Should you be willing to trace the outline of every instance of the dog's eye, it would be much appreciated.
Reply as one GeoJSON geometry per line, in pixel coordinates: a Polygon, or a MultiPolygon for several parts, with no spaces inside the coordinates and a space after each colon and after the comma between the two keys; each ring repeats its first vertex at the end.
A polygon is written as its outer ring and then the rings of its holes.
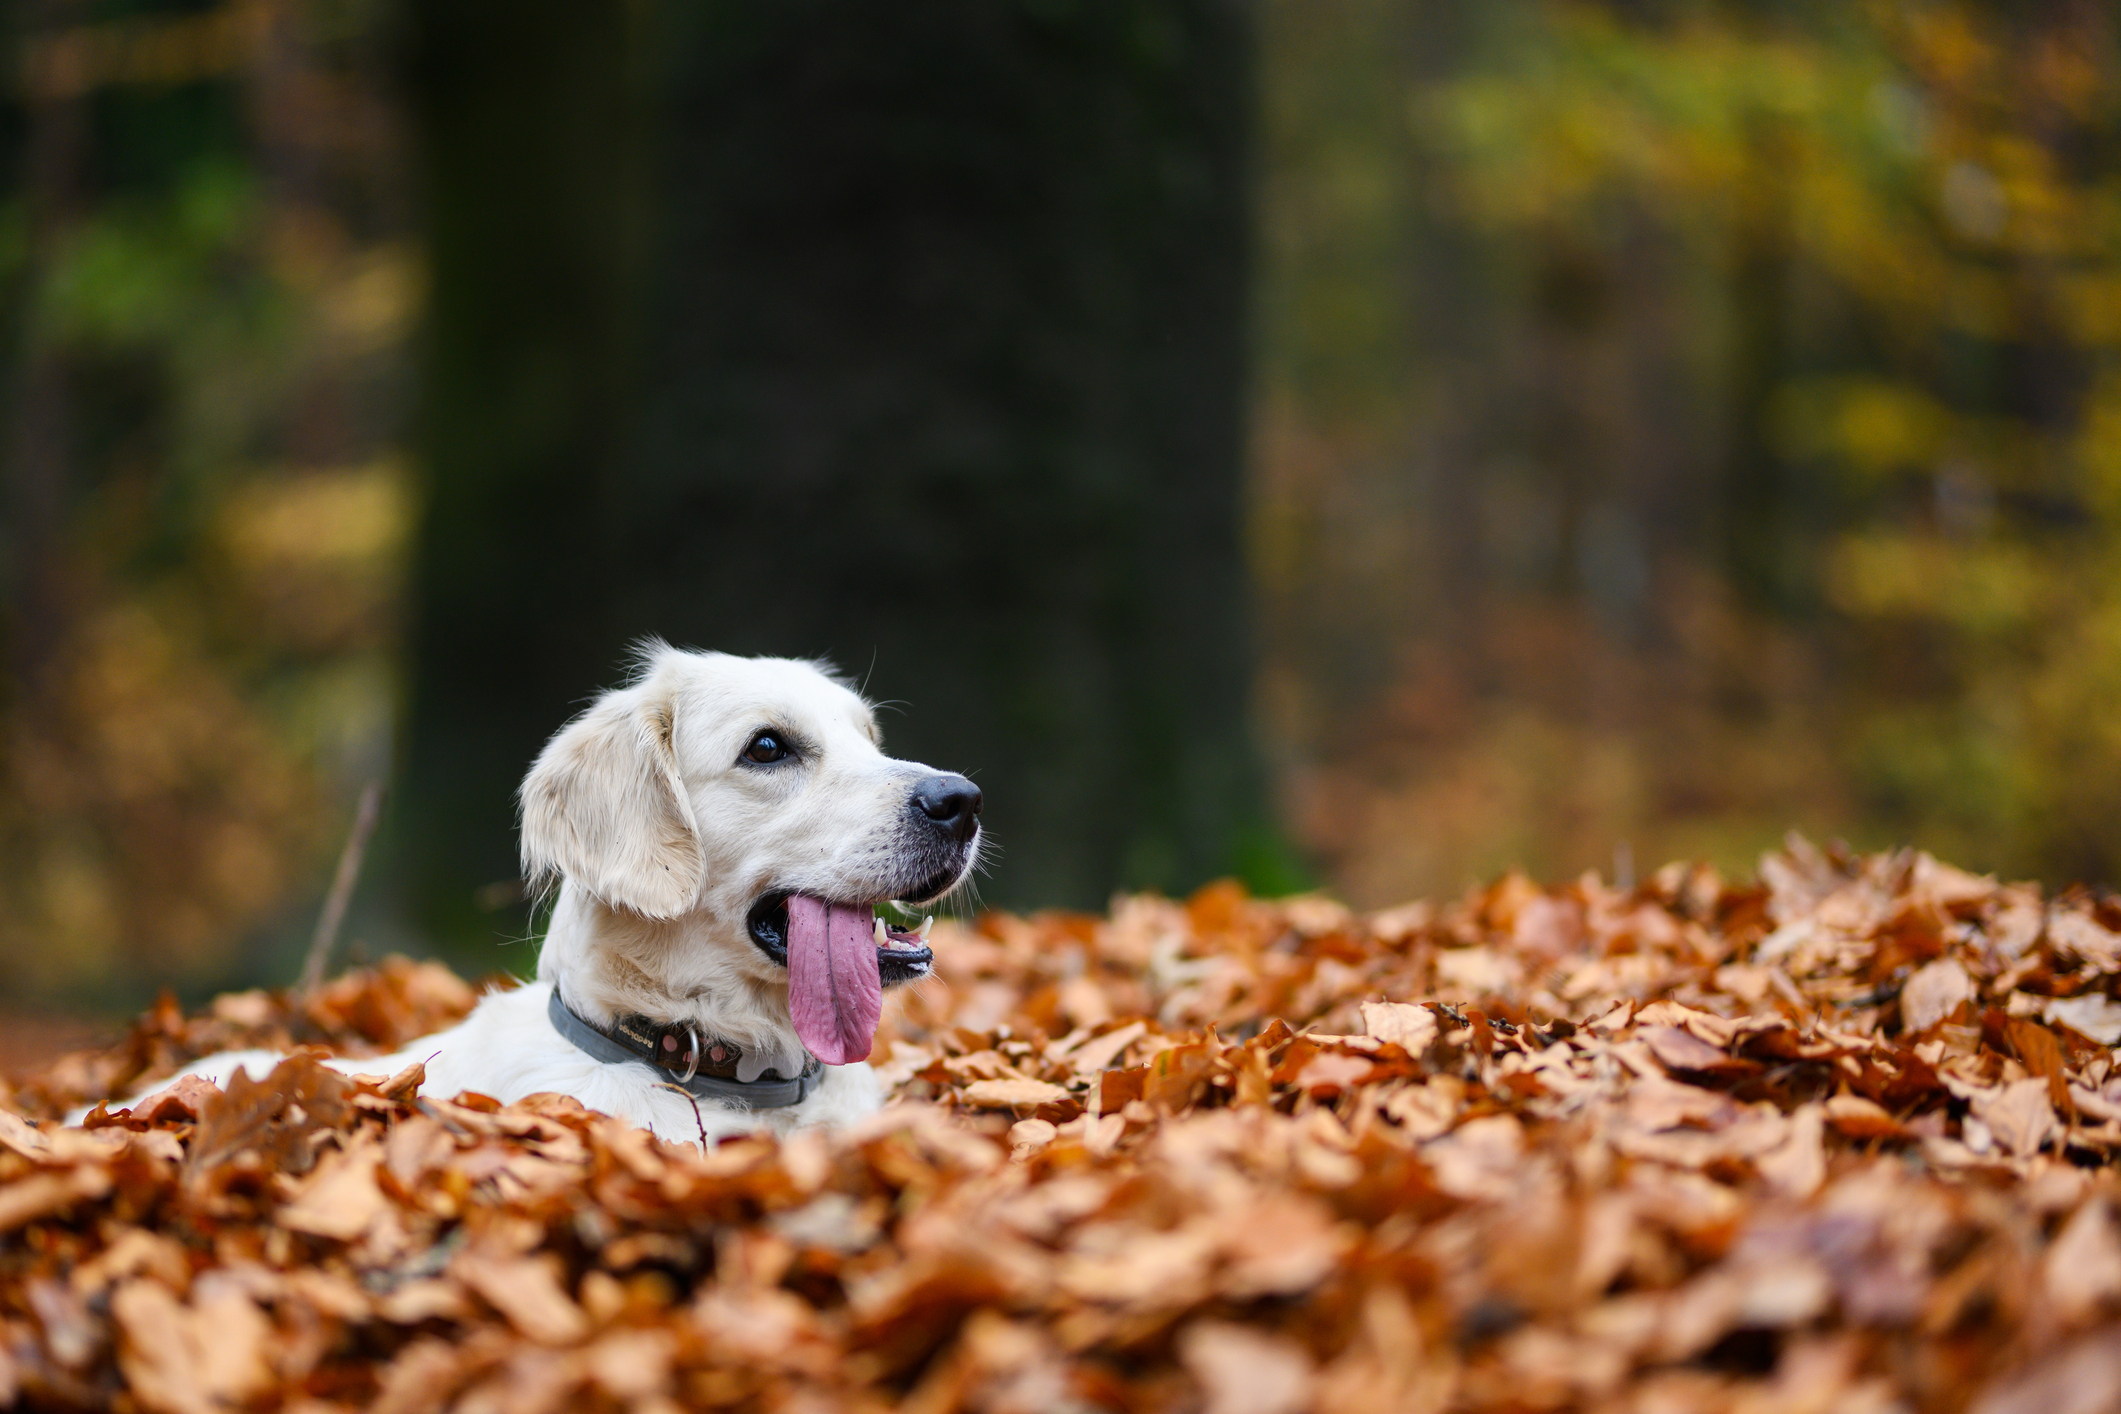
{"type": "Polygon", "coordinates": [[[776,733],[763,731],[754,735],[743,753],[744,759],[756,764],[769,764],[780,761],[791,754],[790,749],[776,733]]]}

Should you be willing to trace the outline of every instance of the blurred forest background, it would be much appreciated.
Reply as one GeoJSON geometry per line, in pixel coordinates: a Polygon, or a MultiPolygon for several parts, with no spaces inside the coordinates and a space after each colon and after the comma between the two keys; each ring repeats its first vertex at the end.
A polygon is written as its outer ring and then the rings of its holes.
{"type": "Polygon", "coordinates": [[[6,689],[0,709],[0,997],[16,1008],[132,1006],[153,987],[291,981],[359,790],[387,778],[392,796],[349,931],[356,947],[441,952],[475,972],[528,966],[509,797],[527,759],[647,633],[730,650],[828,654],[906,712],[886,720],[892,749],[979,776],[1002,851],[982,891],[1008,906],[1096,906],[1114,886],[1186,889],[1220,872],[1382,904],[1517,866],[1547,877],[1696,855],[1738,872],[1790,827],[1873,847],[1910,839],[1974,869],[2113,885],[2121,875],[2121,55],[2107,6],[1796,0],[1216,0],[657,3],[25,0],[11,11],[0,127],[6,689]]]}

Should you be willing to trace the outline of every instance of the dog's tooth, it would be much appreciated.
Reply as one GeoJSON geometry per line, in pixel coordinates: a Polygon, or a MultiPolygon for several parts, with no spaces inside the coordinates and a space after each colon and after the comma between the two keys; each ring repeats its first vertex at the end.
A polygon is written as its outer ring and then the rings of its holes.
{"type": "Polygon", "coordinates": [[[924,944],[928,939],[934,920],[934,916],[930,915],[924,917],[916,932],[924,944]]]}
{"type": "Polygon", "coordinates": [[[875,917],[874,922],[874,936],[876,944],[880,948],[890,946],[890,940],[885,922],[881,917],[875,917]]]}

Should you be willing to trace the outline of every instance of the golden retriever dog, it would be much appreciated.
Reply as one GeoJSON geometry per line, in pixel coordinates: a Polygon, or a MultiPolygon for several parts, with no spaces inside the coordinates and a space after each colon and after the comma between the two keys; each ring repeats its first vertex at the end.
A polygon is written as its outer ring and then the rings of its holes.
{"type": "MultiPolygon", "coordinates": [[[[605,693],[547,743],[521,785],[521,856],[529,880],[558,887],[533,983],[485,996],[463,1022],[388,1057],[333,1060],[342,1072],[389,1073],[423,1060],[430,1094],[476,1091],[505,1102],[553,1091],[671,1138],[842,1124],[876,1109],[882,1098],[867,1061],[886,989],[930,974],[926,931],[890,928],[874,908],[887,901],[917,909],[945,896],[972,872],[982,847],[981,793],[968,778],[885,756],[871,705],[828,669],[810,662],[684,651],[653,643],[642,652],[633,682],[605,693]]],[[[267,1052],[232,1052],[195,1062],[186,1072],[223,1080],[238,1066],[259,1077],[279,1058],[267,1052]]]]}

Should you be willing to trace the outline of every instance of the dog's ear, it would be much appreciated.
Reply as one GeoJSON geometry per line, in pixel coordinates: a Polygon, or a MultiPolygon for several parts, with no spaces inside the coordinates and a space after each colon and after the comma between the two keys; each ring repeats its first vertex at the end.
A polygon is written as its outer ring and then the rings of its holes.
{"type": "Polygon", "coordinates": [[[705,876],[700,838],[673,749],[675,702],[671,688],[652,679],[635,687],[608,692],[545,746],[521,787],[521,854],[526,875],[534,884],[561,873],[606,903],[656,918],[673,918],[694,906],[705,876]]]}

